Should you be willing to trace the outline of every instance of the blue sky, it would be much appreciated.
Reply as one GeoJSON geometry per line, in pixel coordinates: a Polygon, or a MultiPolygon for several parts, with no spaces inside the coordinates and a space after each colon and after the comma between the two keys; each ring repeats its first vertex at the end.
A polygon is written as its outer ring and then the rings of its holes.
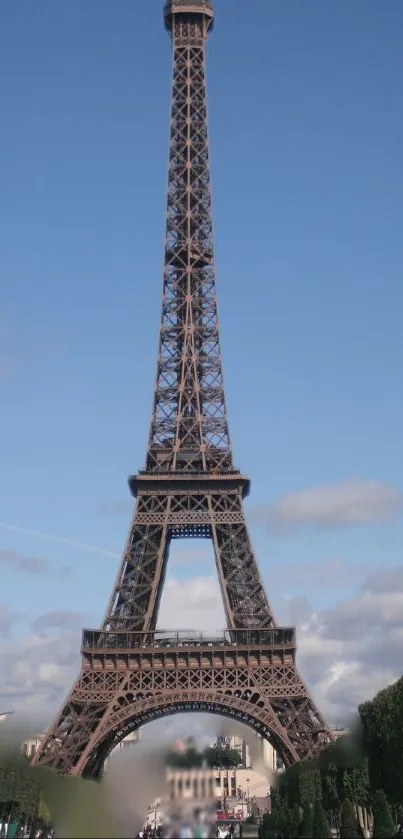
{"type": "MultiPolygon", "coordinates": [[[[320,529],[307,525],[290,534],[273,534],[252,515],[254,508],[267,509],[285,494],[357,478],[403,489],[401,474],[402,395],[401,372],[403,133],[401,36],[403,20],[402,0],[254,1],[247,15],[243,0],[216,0],[217,19],[208,54],[209,102],[218,288],[225,379],[236,464],[252,477],[252,494],[248,503],[253,541],[275,611],[287,620],[282,593],[307,596],[319,609],[352,593],[366,571],[400,563],[403,540],[402,521],[320,529]],[[342,576],[330,581],[330,591],[313,580],[295,581],[290,566],[336,561],[346,565],[342,576]]],[[[131,504],[125,477],[143,465],[153,386],[161,285],[170,87],[170,43],[162,25],[161,0],[69,1],[38,0],[24,4],[2,2],[0,12],[0,99],[2,106],[0,173],[0,416],[1,440],[0,520],[5,524],[53,534],[121,554],[130,520],[129,508],[107,515],[103,506],[131,504]]],[[[0,528],[0,551],[45,559],[53,574],[26,575],[4,562],[0,599],[21,615],[20,632],[37,616],[51,610],[80,610],[97,625],[103,614],[117,566],[113,558],[0,528]]],[[[198,551],[191,562],[176,563],[171,570],[179,580],[212,573],[212,563],[198,551]]],[[[177,557],[191,556],[192,542],[174,549],[177,557]]]]}

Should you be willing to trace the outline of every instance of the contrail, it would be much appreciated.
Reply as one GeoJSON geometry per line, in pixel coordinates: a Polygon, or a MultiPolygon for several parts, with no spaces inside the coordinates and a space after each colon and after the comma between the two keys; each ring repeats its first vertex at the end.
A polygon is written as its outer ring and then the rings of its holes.
{"type": "Polygon", "coordinates": [[[74,548],[118,559],[119,555],[109,551],[82,543],[50,534],[24,528],[0,522],[0,528],[19,533],[64,544],[74,548]]]}

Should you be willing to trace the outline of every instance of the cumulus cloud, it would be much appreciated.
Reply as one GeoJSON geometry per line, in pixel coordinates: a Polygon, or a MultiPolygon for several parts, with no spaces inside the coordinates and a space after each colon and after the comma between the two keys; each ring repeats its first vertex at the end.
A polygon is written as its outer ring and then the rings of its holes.
{"type": "Polygon", "coordinates": [[[296,625],[301,626],[308,625],[308,624],[314,613],[313,608],[306,597],[302,596],[295,596],[293,597],[285,597],[289,608],[290,622],[292,626],[296,625]]]}
{"type": "Polygon", "coordinates": [[[0,671],[2,676],[0,686],[0,705],[5,704],[14,710],[39,719],[45,726],[49,724],[52,715],[76,677],[78,672],[81,635],[80,629],[83,619],[82,614],[71,612],[51,612],[36,619],[32,625],[30,635],[3,643],[0,639],[0,671]]]}
{"type": "Polygon", "coordinates": [[[357,479],[353,479],[344,483],[314,487],[298,492],[286,494],[267,510],[257,511],[258,519],[265,521],[272,529],[309,525],[320,527],[332,527],[358,525],[391,521],[397,518],[403,510],[403,496],[394,487],[374,481],[357,479]]]}
{"type": "Polygon", "coordinates": [[[182,543],[182,548],[180,548],[180,543],[179,539],[175,546],[176,550],[171,549],[169,559],[169,569],[199,564],[208,565],[213,557],[212,550],[213,552],[212,546],[208,543],[202,547],[185,547],[186,543],[182,543]]]}
{"type": "Polygon", "coordinates": [[[56,570],[52,568],[49,562],[41,557],[31,556],[24,556],[12,550],[4,549],[0,551],[0,566],[9,568],[9,569],[26,573],[33,575],[54,575],[64,577],[71,571],[70,566],[64,566],[56,570]]]}
{"type": "Polygon", "coordinates": [[[397,567],[382,571],[374,574],[367,579],[364,585],[364,590],[368,592],[378,593],[379,594],[393,592],[403,592],[403,566],[399,566],[397,567]]]}
{"type": "Polygon", "coordinates": [[[4,604],[0,604],[0,639],[10,638],[12,634],[13,626],[17,616],[4,604]]]}
{"type": "Polygon", "coordinates": [[[349,586],[360,583],[368,573],[368,563],[351,563],[340,557],[334,557],[328,559],[313,561],[283,564],[279,570],[282,580],[288,585],[298,586],[303,589],[322,589],[330,584],[333,589],[343,587],[348,580],[349,586]]]}
{"type": "Polygon", "coordinates": [[[226,624],[220,591],[216,576],[202,577],[184,581],[180,581],[172,577],[167,579],[162,596],[158,625],[162,629],[170,629],[174,628],[180,630],[191,629],[213,633],[224,629],[226,624]]]}
{"type": "Polygon", "coordinates": [[[388,569],[371,576],[362,586],[355,595],[340,602],[334,607],[318,611],[311,608],[311,615],[306,609],[298,629],[299,663],[319,702],[326,712],[333,717],[354,709],[358,703],[372,696],[376,691],[400,676],[402,672],[403,620],[403,566],[392,570],[388,569]]]}
{"type": "Polygon", "coordinates": [[[55,630],[58,631],[74,630],[83,626],[84,616],[80,612],[62,611],[51,611],[39,617],[33,622],[32,627],[35,633],[42,637],[46,637],[51,632],[55,630]]]}

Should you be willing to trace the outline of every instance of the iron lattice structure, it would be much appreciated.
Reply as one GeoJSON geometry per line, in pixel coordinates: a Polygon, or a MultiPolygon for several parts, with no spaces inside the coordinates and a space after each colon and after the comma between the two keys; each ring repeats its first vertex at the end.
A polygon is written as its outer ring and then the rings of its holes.
{"type": "Polygon", "coordinates": [[[295,630],[277,627],[262,583],[249,538],[242,505],[251,483],[233,465],[223,382],[216,297],[205,76],[205,45],[215,17],[210,0],[169,0],[164,9],[165,24],[173,40],[173,79],[162,309],[154,400],[145,468],[128,480],[136,505],[128,540],[101,630],[83,632],[81,673],[34,760],[73,775],[97,776],[109,752],[123,736],[150,719],[184,710],[208,710],[244,721],[271,739],[287,764],[308,757],[331,735],[295,667],[295,630]],[[171,539],[184,537],[204,537],[212,540],[228,629],[221,638],[207,639],[155,632],[171,539]]]}

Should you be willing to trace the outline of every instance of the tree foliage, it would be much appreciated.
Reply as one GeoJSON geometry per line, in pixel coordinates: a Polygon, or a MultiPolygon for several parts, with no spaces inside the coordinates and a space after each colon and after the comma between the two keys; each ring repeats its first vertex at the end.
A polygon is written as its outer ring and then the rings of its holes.
{"type": "Polygon", "coordinates": [[[340,839],[360,839],[361,835],[357,820],[355,808],[350,799],[345,798],[341,805],[340,820],[340,839]]]}
{"type": "Polygon", "coordinates": [[[210,768],[224,768],[222,769],[236,768],[242,761],[238,750],[234,750],[222,748],[210,747],[200,753],[195,746],[192,745],[182,752],[170,752],[167,757],[167,765],[173,768],[188,769],[199,768],[203,766],[210,768]]]}
{"type": "Polygon", "coordinates": [[[2,817],[25,818],[33,818],[37,814],[40,796],[40,789],[38,783],[30,778],[27,772],[22,769],[18,770],[14,769],[0,768],[0,810],[2,817]]]}
{"type": "Polygon", "coordinates": [[[332,835],[330,829],[323,806],[320,800],[317,799],[314,807],[313,828],[313,839],[331,839],[332,835]]]}
{"type": "Polygon", "coordinates": [[[51,816],[49,808],[46,802],[44,797],[43,792],[41,792],[39,798],[37,812],[37,816],[40,821],[50,826],[51,820],[51,816]]]}
{"type": "Polygon", "coordinates": [[[314,821],[314,810],[312,805],[307,805],[304,809],[299,833],[300,839],[312,839],[313,835],[314,821]]]}
{"type": "Polygon", "coordinates": [[[388,800],[393,806],[400,807],[403,803],[403,676],[395,683],[377,694],[374,699],[359,706],[359,711],[363,730],[364,746],[368,755],[371,786],[373,791],[384,790],[388,800]]]}
{"type": "Polygon", "coordinates": [[[242,760],[239,751],[235,749],[227,749],[207,748],[203,754],[203,760],[207,765],[208,767],[215,768],[235,768],[241,764],[242,760]]]}
{"type": "Polygon", "coordinates": [[[377,790],[374,795],[373,808],[373,815],[374,819],[373,834],[374,839],[393,839],[396,833],[395,827],[390,808],[383,790],[377,790]]]}
{"type": "Polygon", "coordinates": [[[170,752],[167,756],[167,765],[172,768],[179,769],[188,769],[201,768],[203,761],[203,755],[193,748],[190,748],[183,752],[170,752]]]}
{"type": "Polygon", "coordinates": [[[296,764],[286,771],[279,780],[278,790],[272,796],[272,815],[270,825],[274,836],[295,836],[295,806],[299,807],[302,815],[298,829],[300,838],[329,834],[330,826],[340,830],[341,837],[361,837],[361,830],[358,818],[358,810],[374,813],[374,838],[394,836],[394,826],[389,804],[397,812],[403,808],[403,678],[359,708],[360,726],[354,734],[342,737],[322,750],[315,759],[296,764]]]}
{"type": "Polygon", "coordinates": [[[288,833],[289,839],[296,839],[299,835],[300,826],[302,821],[302,810],[298,804],[294,803],[292,807],[288,813],[288,833]]]}

